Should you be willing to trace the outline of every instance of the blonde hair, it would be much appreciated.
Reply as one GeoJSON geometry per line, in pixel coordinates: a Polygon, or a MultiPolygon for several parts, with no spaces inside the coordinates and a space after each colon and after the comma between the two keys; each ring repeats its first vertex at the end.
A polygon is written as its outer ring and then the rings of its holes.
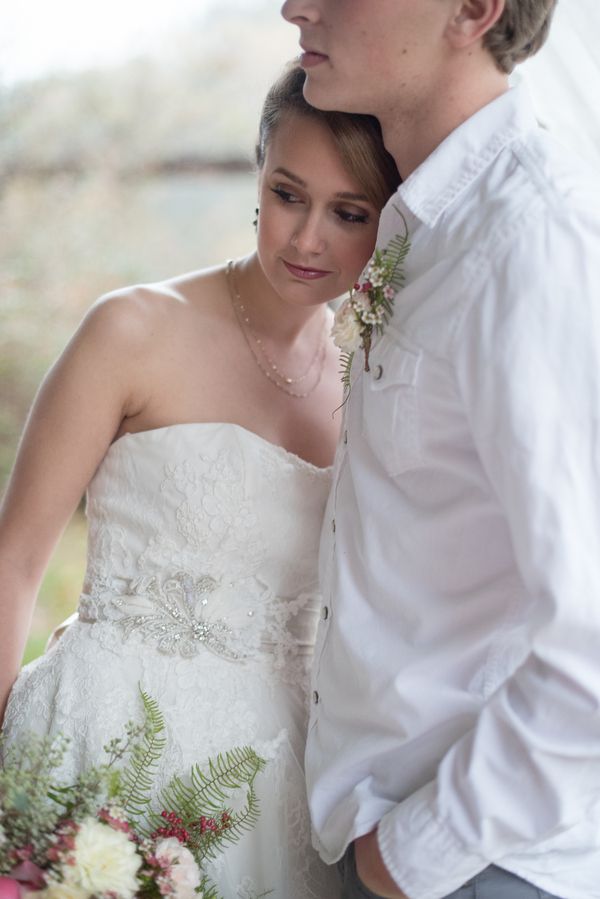
{"type": "Polygon", "coordinates": [[[309,105],[302,94],[306,75],[304,71],[297,63],[292,63],[270,89],[264,103],[259,126],[259,133],[256,149],[256,160],[259,170],[264,164],[268,145],[276,130],[284,119],[291,114],[313,119],[322,123],[328,128],[336,144],[346,170],[352,175],[376,208],[381,209],[399,185],[401,178],[393,158],[384,147],[380,125],[373,116],[319,110],[309,105]]]}
{"type": "Polygon", "coordinates": [[[557,0],[506,0],[505,10],[495,26],[484,36],[484,45],[491,53],[499,69],[508,74],[513,71],[516,65],[533,55],[542,47],[548,35],[557,0]]]}

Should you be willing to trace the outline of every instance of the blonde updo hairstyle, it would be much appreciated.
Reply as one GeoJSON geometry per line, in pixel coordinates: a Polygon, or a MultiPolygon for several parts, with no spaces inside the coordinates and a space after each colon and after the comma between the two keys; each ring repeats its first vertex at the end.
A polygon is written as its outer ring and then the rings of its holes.
{"type": "Polygon", "coordinates": [[[313,119],[325,125],[329,130],[336,144],[346,169],[361,186],[369,200],[377,209],[381,209],[399,185],[401,179],[394,160],[384,147],[380,125],[373,116],[319,110],[309,105],[302,94],[306,75],[304,71],[297,63],[291,63],[270,89],[263,105],[256,148],[256,162],[259,170],[263,168],[269,143],[280,124],[289,117],[294,116],[313,119]]]}

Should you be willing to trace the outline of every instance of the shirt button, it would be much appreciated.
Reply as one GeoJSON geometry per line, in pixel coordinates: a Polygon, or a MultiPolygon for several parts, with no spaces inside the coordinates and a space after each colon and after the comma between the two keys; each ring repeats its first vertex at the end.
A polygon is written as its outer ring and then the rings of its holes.
{"type": "Polygon", "coordinates": [[[323,606],[321,614],[322,620],[325,621],[329,618],[329,610],[327,606],[323,606]]]}
{"type": "Polygon", "coordinates": [[[383,366],[379,364],[375,368],[373,372],[373,378],[377,381],[381,379],[383,375],[383,366]]]}
{"type": "Polygon", "coordinates": [[[347,430],[345,430],[343,436],[343,441],[344,445],[347,445],[348,441],[348,434],[347,430]]]}
{"type": "Polygon", "coordinates": [[[315,690],[313,693],[313,702],[315,705],[319,703],[320,699],[320,697],[318,691],[315,690]]]}
{"type": "Polygon", "coordinates": [[[332,530],[335,535],[336,529],[336,523],[335,519],[336,518],[332,519],[332,530]]]}

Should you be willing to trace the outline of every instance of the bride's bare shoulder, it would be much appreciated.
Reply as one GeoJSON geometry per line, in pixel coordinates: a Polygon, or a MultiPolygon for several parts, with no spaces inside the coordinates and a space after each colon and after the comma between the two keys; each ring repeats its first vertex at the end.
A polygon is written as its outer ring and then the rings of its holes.
{"type": "Polygon", "coordinates": [[[226,263],[197,271],[193,271],[177,277],[163,283],[163,289],[197,314],[205,313],[209,314],[223,309],[223,300],[227,292],[227,283],[225,275],[226,263]]]}
{"type": "Polygon", "coordinates": [[[130,286],[113,291],[102,296],[93,304],[83,323],[84,330],[103,340],[131,343],[144,343],[159,336],[163,338],[185,325],[191,315],[212,314],[223,307],[224,275],[224,265],[187,273],[164,281],[130,286]]]}

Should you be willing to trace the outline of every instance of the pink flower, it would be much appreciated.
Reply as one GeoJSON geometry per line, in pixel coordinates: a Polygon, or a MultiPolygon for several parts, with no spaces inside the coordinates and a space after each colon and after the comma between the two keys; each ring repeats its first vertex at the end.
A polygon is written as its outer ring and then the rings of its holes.
{"type": "Polygon", "coordinates": [[[12,878],[2,876],[0,879],[0,899],[20,899],[21,895],[21,888],[18,882],[12,878]]]}
{"type": "Polygon", "coordinates": [[[196,862],[190,851],[175,838],[161,839],[156,845],[155,854],[161,865],[168,868],[168,876],[173,888],[173,899],[199,899],[195,889],[200,885],[201,879],[200,871],[196,862]]]}
{"type": "Polygon", "coordinates": [[[109,825],[114,830],[130,834],[131,832],[131,826],[127,821],[112,814],[110,810],[105,808],[101,808],[97,815],[100,820],[109,825]]]}
{"type": "Polygon", "coordinates": [[[31,861],[27,860],[22,862],[11,872],[13,876],[10,877],[0,876],[0,899],[19,899],[23,895],[27,895],[30,890],[34,890],[44,886],[45,880],[42,870],[31,861]]]}

